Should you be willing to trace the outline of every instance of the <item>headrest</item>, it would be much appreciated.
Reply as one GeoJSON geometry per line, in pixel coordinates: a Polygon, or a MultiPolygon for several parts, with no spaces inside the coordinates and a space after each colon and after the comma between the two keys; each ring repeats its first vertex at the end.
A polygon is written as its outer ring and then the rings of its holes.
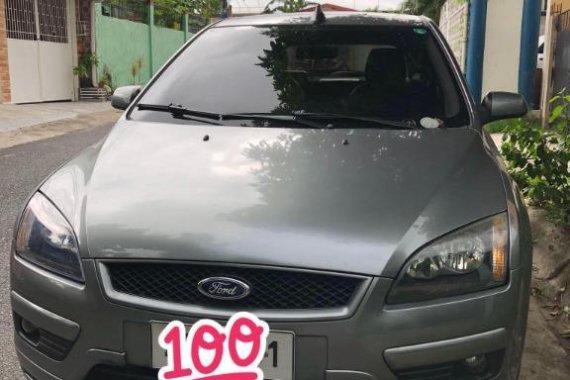
{"type": "Polygon", "coordinates": [[[400,50],[393,48],[379,48],[371,51],[369,55],[366,67],[366,78],[369,83],[374,86],[379,85],[384,85],[389,84],[394,86],[403,85],[406,79],[406,64],[405,59],[400,50]]]}

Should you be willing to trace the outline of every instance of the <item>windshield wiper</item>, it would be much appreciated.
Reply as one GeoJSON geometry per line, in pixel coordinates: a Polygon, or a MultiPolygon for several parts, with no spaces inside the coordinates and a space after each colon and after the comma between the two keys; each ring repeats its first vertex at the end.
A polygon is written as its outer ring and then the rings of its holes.
{"type": "Polygon", "coordinates": [[[326,128],[326,125],[301,118],[295,115],[283,115],[259,113],[248,113],[220,114],[193,110],[172,104],[168,105],[142,104],[137,104],[137,109],[142,110],[171,113],[174,118],[188,118],[202,122],[221,126],[223,121],[240,120],[278,121],[299,124],[310,128],[321,129],[326,128]],[[203,119],[217,120],[214,122],[203,119]]]}
{"type": "Polygon", "coordinates": [[[327,128],[327,125],[319,123],[309,120],[298,117],[294,115],[284,115],[264,113],[238,113],[234,114],[229,114],[221,115],[223,120],[248,120],[271,121],[278,121],[297,124],[314,129],[322,129],[327,128]]]}
{"type": "Polygon", "coordinates": [[[181,106],[177,106],[173,104],[166,105],[146,104],[142,104],[138,103],[137,106],[138,110],[149,111],[163,112],[170,113],[174,118],[181,119],[189,119],[209,124],[216,125],[223,125],[219,122],[220,120],[220,115],[213,113],[198,111],[191,110],[181,106]],[[207,120],[202,119],[207,119],[218,120],[218,122],[214,122],[207,120]]]}
{"type": "Polygon", "coordinates": [[[298,118],[312,120],[344,120],[371,123],[381,126],[396,129],[417,129],[417,123],[413,120],[396,120],[373,117],[340,114],[328,113],[316,113],[296,112],[292,114],[298,118]]]}

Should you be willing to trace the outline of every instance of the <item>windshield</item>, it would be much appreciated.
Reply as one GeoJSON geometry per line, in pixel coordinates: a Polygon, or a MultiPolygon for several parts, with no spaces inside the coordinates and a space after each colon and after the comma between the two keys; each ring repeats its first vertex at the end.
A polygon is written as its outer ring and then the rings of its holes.
{"type": "MultiPolygon", "coordinates": [[[[161,75],[143,96],[139,103],[165,105],[174,104],[194,110],[218,114],[252,113],[285,115],[298,114],[338,114],[399,120],[419,120],[425,117],[440,119],[446,127],[465,126],[470,118],[450,66],[428,28],[396,26],[317,26],[229,27],[211,28],[193,41],[161,75]]],[[[131,115],[136,119],[165,118],[169,116],[138,110],[131,115]]]]}

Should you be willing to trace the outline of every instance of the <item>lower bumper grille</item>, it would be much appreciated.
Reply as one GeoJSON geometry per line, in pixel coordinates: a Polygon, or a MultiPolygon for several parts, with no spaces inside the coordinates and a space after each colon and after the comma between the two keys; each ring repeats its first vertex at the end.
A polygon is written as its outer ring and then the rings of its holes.
{"type": "Polygon", "coordinates": [[[84,380],[156,380],[158,377],[158,370],[146,368],[130,366],[131,367],[116,367],[105,365],[98,365],[93,367],[84,380]]]}
{"type": "Polygon", "coordinates": [[[14,314],[14,324],[16,331],[21,338],[37,350],[52,359],[57,361],[61,361],[66,358],[74,343],[44,330],[31,325],[33,329],[24,330],[23,325],[25,321],[22,317],[15,313],[14,314]]]}
{"type": "Polygon", "coordinates": [[[426,379],[435,380],[454,380],[455,365],[441,365],[432,367],[413,370],[403,371],[397,374],[399,380],[428,380],[426,379]]]}
{"type": "Polygon", "coordinates": [[[398,380],[489,380],[495,378],[499,372],[502,364],[504,353],[501,351],[484,355],[486,365],[476,370],[468,367],[461,361],[417,368],[395,372],[398,380]]]}
{"type": "Polygon", "coordinates": [[[115,367],[103,365],[98,365],[93,368],[85,378],[85,380],[156,380],[158,377],[158,370],[138,367],[115,367]]]}
{"type": "Polygon", "coordinates": [[[217,306],[242,310],[283,310],[306,309],[326,309],[344,307],[348,305],[364,281],[362,277],[316,273],[312,272],[208,265],[190,264],[146,263],[106,263],[111,285],[114,291],[128,295],[172,303],[203,306],[217,306]],[[209,277],[229,277],[243,281],[251,287],[251,293],[245,298],[232,301],[211,299],[198,291],[198,282],[209,277]]]}

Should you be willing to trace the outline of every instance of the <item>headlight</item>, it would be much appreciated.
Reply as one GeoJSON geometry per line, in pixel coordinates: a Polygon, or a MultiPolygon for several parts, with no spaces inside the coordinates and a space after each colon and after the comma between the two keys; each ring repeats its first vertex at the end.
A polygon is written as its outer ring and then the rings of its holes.
{"type": "Polygon", "coordinates": [[[508,226],[507,215],[503,213],[470,225],[437,240],[418,252],[407,262],[395,283],[387,299],[388,304],[395,304],[421,301],[474,292],[503,285],[507,279],[508,226]]]}
{"type": "Polygon", "coordinates": [[[42,194],[36,193],[31,199],[24,211],[17,235],[16,242],[16,253],[21,257],[47,270],[76,281],[83,282],[84,278],[79,258],[78,245],[74,232],[68,222],[54,205],[42,194]]]}

